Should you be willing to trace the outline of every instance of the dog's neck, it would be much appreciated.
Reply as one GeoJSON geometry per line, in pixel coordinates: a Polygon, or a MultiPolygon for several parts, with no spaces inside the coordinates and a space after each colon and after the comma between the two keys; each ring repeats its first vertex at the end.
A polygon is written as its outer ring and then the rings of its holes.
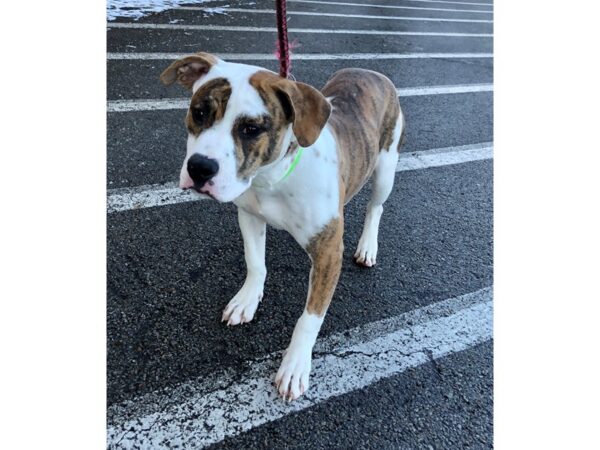
{"type": "Polygon", "coordinates": [[[269,190],[273,189],[285,178],[293,164],[295,159],[298,155],[300,147],[292,133],[287,133],[281,148],[279,158],[274,162],[262,168],[254,178],[252,182],[252,187],[261,190],[267,189],[269,190]]]}

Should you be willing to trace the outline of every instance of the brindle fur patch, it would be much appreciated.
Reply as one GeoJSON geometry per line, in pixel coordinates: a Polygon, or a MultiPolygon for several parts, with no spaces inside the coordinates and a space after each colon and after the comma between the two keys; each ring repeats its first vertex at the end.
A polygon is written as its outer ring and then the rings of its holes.
{"type": "Polygon", "coordinates": [[[393,139],[393,131],[400,113],[400,108],[395,87],[389,79],[379,73],[362,69],[344,69],[335,73],[322,89],[322,93],[332,101],[333,109],[329,122],[336,138],[340,159],[340,169],[344,192],[344,203],[348,202],[366,182],[373,172],[379,152],[383,149],[389,149],[393,139]]]}
{"type": "Polygon", "coordinates": [[[258,118],[238,117],[233,126],[232,132],[236,146],[238,175],[243,178],[247,178],[261,166],[268,164],[276,159],[279,155],[278,150],[282,148],[284,136],[290,122],[288,115],[290,111],[286,111],[277,96],[276,91],[273,86],[280,77],[267,71],[259,71],[250,78],[249,82],[257,91],[268,111],[268,115],[258,118]],[[260,126],[268,125],[263,133],[254,140],[244,140],[238,130],[244,123],[253,120],[260,126]]]}
{"type": "Polygon", "coordinates": [[[193,55],[190,55],[175,61],[161,73],[160,78],[161,82],[166,85],[170,85],[176,81],[184,87],[191,90],[195,81],[208,72],[218,61],[215,56],[204,52],[200,52],[193,55]]]}
{"type": "Polygon", "coordinates": [[[279,119],[283,118],[286,125],[292,123],[293,131],[301,147],[307,147],[311,145],[317,140],[331,113],[331,107],[329,103],[321,93],[313,87],[303,83],[290,81],[271,72],[259,71],[250,78],[250,83],[258,92],[270,111],[276,108],[279,112],[279,119]]]}
{"type": "Polygon", "coordinates": [[[231,86],[228,80],[224,78],[216,78],[202,85],[193,95],[191,101],[186,118],[186,125],[189,132],[197,137],[203,131],[211,127],[217,122],[223,118],[232,90],[231,86]],[[193,119],[193,110],[204,110],[204,118],[199,122],[193,119]]]}
{"type": "Polygon", "coordinates": [[[309,240],[306,250],[312,261],[312,265],[310,281],[310,293],[306,307],[308,313],[320,316],[324,315],[330,303],[341,272],[343,253],[343,216],[341,213],[339,217],[332,220],[322,229],[322,231],[309,240]]]}
{"type": "MultiPolygon", "coordinates": [[[[393,141],[393,133],[395,128],[397,124],[397,120],[400,113],[399,101],[390,102],[390,107],[386,110],[381,127],[381,133],[379,145],[379,149],[385,149],[390,150],[391,145],[393,141]]],[[[394,96],[396,96],[395,88],[394,90],[394,96]]]]}
{"type": "Polygon", "coordinates": [[[276,150],[282,146],[282,130],[275,127],[273,119],[269,114],[258,117],[239,116],[235,121],[232,129],[232,133],[235,143],[238,166],[238,176],[246,178],[253,173],[260,167],[274,161],[278,155],[276,150]],[[263,130],[259,135],[254,138],[245,138],[243,135],[243,128],[248,125],[255,125],[263,130]]]}

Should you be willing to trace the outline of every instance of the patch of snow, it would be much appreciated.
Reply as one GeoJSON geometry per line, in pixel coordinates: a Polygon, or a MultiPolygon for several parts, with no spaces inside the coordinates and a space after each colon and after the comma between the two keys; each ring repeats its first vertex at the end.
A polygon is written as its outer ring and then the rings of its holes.
{"type": "Polygon", "coordinates": [[[225,8],[229,7],[229,5],[226,5],[222,7],[205,8],[202,10],[203,14],[206,14],[210,16],[217,14],[220,14],[227,15],[227,12],[225,8]]]}
{"type": "MultiPolygon", "coordinates": [[[[159,12],[176,7],[182,4],[198,4],[209,3],[215,0],[107,0],[107,20],[112,21],[119,17],[126,18],[131,18],[136,20],[149,14],[159,12]]],[[[223,12],[214,12],[218,14],[223,12]]]]}

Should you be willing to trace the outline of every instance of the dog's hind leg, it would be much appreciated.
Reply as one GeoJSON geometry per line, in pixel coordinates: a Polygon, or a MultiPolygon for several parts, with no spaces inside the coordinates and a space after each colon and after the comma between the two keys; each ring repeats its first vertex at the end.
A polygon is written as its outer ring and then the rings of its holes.
{"type": "Polygon", "coordinates": [[[242,208],[238,208],[238,219],[244,243],[245,258],[247,269],[247,275],[243,286],[228,304],[223,313],[222,321],[227,321],[227,325],[235,325],[251,321],[262,297],[266,273],[265,257],[266,223],[261,219],[244,211],[242,208]]]}
{"type": "Polygon", "coordinates": [[[367,212],[363,229],[354,257],[356,263],[367,267],[371,267],[375,265],[378,248],[378,232],[380,220],[383,210],[383,204],[389,196],[393,187],[399,154],[399,146],[404,126],[402,113],[400,114],[395,127],[392,143],[389,148],[381,150],[377,160],[373,176],[372,195],[367,207],[367,212]]]}

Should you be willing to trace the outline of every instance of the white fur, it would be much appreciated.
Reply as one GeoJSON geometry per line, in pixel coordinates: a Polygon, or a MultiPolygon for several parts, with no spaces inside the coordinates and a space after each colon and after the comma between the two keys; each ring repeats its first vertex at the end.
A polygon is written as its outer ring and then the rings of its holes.
{"type": "Polygon", "coordinates": [[[309,387],[309,376],[311,369],[312,350],[324,318],[309,313],[305,310],[295,326],[291,341],[285,353],[280,367],[275,378],[276,385],[281,396],[285,399],[292,400],[296,399],[304,393],[309,387]]]}
{"type": "Polygon", "coordinates": [[[355,254],[356,262],[365,266],[370,267],[375,266],[378,247],[378,232],[380,220],[383,210],[383,204],[387,199],[392,189],[395,177],[395,173],[399,155],[397,149],[403,126],[403,118],[401,114],[394,129],[392,143],[388,149],[382,149],[379,154],[376,165],[373,177],[373,184],[371,198],[367,207],[367,212],[363,230],[355,254]]]}
{"type": "Polygon", "coordinates": [[[247,268],[247,277],[241,289],[229,303],[223,313],[222,320],[227,321],[227,325],[235,325],[252,321],[259,303],[263,296],[263,289],[266,276],[265,254],[266,224],[263,220],[238,208],[238,219],[244,242],[245,259],[247,268]]]}

